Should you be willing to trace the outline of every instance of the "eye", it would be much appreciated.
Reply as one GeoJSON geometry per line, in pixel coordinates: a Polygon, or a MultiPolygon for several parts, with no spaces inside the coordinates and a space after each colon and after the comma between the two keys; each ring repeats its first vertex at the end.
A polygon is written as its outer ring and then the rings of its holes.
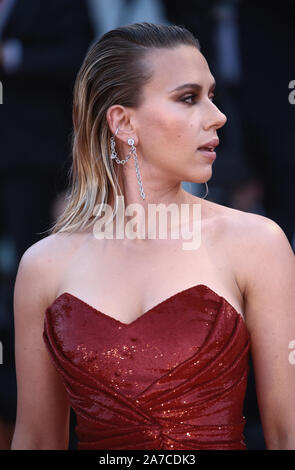
{"type": "MultiPolygon", "coordinates": [[[[199,97],[195,94],[192,94],[188,95],[181,99],[181,101],[186,103],[189,104],[194,104],[196,100],[199,97]],[[187,100],[191,100],[192,101],[187,101],[187,100]]],[[[214,96],[215,96],[213,93],[209,99],[213,102],[214,100],[214,96]]]]}
{"type": "Polygon", "coordinates": [[[197,97],[197,95],[195,94],[191,94],[189,95],[188,95],[185,97],[181,99],[181,101],[186,103],[189,104],[194,104],[191,102],[186,101],[188,100],[193,100],[194,103],[197,97]]]}

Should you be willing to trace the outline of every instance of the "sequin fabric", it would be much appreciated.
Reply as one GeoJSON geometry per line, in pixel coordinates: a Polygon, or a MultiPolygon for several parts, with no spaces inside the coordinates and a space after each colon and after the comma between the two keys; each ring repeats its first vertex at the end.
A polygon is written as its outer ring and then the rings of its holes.
{"type": "Polygon", "coordinates": [[[200,284],[179,292],[165,300],[129,324],[125,324],[97,310],[70,293],[62,293],[45,312],[43,339],[56,368],[60,373],[68,394],[69,401],[77,416],[77,427],[78,449],[126,449],[181,450],[186,449],[247,450],[243,433],[245,422],[243,407],[249,369],[248,358],[250,339],[243,317],[222,297],[205,285],[200,284]]]}

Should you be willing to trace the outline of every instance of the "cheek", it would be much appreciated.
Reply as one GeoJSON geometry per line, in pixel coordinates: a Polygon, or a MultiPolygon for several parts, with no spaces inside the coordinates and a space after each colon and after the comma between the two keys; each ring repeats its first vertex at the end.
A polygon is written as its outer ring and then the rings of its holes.
{"type": "Polygon", "coordinates": [[[161,110],[156,108],[148,110],[142,114],[142,119],[140,119],[140,130],[139,134],[140,140],[144,146],[152,147],[161,146],[165,146],[166,151],[171,148],[181,147],[190,141],[195,132],[192,125],[187,121],[187,117],[167,110],[161,110]]]}

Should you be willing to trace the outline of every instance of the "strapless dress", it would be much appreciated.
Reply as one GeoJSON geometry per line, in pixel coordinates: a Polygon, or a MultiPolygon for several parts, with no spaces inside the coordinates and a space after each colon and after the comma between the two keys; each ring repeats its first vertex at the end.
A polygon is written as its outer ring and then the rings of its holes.
{"type": "Polygon", "coordinates": [[[69,398],[69,402],[77,417],[76,431],[79,449],[129,450],[247,450],[243,434],[245,423],[243,408],[249,370],[249,360],[250,336],[242,315],[226,300],[206,285],[198,284],[177,293],[166,299],[129,324],[125,324],[96,309],[72,294],[63,292],[45,312],[43,338],[51,359],[61,376],[69,398]]]}

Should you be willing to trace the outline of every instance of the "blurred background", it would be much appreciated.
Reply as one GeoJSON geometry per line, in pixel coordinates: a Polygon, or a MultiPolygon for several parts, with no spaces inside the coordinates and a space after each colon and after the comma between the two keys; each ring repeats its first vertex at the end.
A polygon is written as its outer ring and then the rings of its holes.
{"type": "MultiPolygon", "coordinates": [[[[263,215],[276,221],[284,231],[294,250],[295,223],[292,190],[294,179],[295,156],[292,144],[295,121],[295,106],[289,96],[292,90],[290,82],[295,79],[294,50],[295,4],[294,0],[281,0],[277,2],[237,0],[98,0],[0,0],[0,78],[3,88],[0,92],[0,342],[0,449],[9,449],[16,416],[16,385],[14,355],[13,290],[18,264],[25,250],[41,238],[40,232],[46,230],[63,207],[68,171],[71,161],[70,141],[72,128],[71,111],[73,86],[76,74],[91,42],[108,30],[121,25],[141,21],[184,25],[199,39],[203,53],[216,80],[215,104],[227,115],[227,124],[218,131],[220,143],[212,177],[208,183],[209,192],[206,199],[233,208],[263,215]]],[[[244,434],[248,449],[264,449],[265,445],[257,405],[252,361],[250,357],[250,371],[244,411],[247,421],[244,434]]],[[[205,185],[183,182],[184,188],[201,198],[205,194],[205,185]]],[[[75,416],[72,411],[70,449],[76,449],[76,440],[74,430],[75,416]]]]}

